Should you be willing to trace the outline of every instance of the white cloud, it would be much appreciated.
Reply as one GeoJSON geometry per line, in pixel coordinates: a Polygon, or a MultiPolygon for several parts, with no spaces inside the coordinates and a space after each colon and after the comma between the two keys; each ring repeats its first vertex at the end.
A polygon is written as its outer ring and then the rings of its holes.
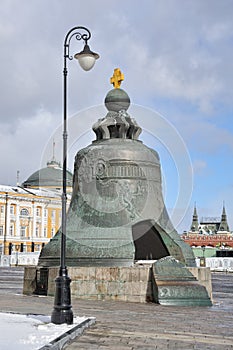
{"type": "MultiPolygon", "coordinates": [[[[122,86],[129,94],[132,102],[158,110],[157,103],[163,102],[163,114],[173,121],[190,149],[190,153],[202,152],[203,156],[196,157],[194,164],[196,173],[202,174],[208,166],[208,156],[213,154],[220,148],[226,146],[233,151],[232,121],[223,119],[224,113],[231,115],[233,108],[233,92],[232,88],[233,74],[233,49],[232,45],[233,33],[233,1],[204,0],[189,1],[171,0],[149,0],[144,3],[134,0],[111,2],[106,0],[92,1],[71,0],[67,2],[59,2],[55,0],[22,0],[18,2],[10,0],[1,0],[0,33],[2,53],[0,60],[1,79],[0,110],[0,161],[4,169],[1,173],[0,182],[11,183],[16,180],[16,170],[21,170],[22,180],[39,167],[44,146],[57,126],[62,120],[62,99],[63,39],[68,30],[76,25],[84,25],[91,29],[92,35],[90,47],[101,55],[92,72],[82,72],[73,62],[69,62],[68,89],[68,112],[70,117],[76,111],[101,103],[110,88],[109,80],[114,68],[120,67],[125,75],[125,81],[122,86]]],[[[82,43],[73,41],[71,49],[71,53],[82,48],[82,43]]],[[[103,115],[93,115],[94,121],[103,115]]]]}
{"type": "Polygon", "coordinates": [[[206,40],[207,40],[211,43],[217,43],[221,40],[223,39],[224,40],[228,39],[232,37],[232,21],[226,22],[226,20],[223,22],[215,23],[211,26],[206,26],[204,27],[204,31],[206,35],[206,40]]]}
{"type": "Polygon", "coordinates": [[[191,122],[183,126],[185,132],[187,143],[193,148],[195,145],[195,150],[203,152],[206,154],[214,154],[220,149],[225,146],[233,152],[233,135],[231,131],[216,125],[208,121],[196,121],[192,119],[191,122]]]}
{"type": "Polygon", "coordinates": [[[193,167],[194,175],[199,175],[203,174],[203,173],[207,167],[207,165],[206,161],[202,160],[194,160],[193,163],[193,167]]]}
{"type": "MultiPolygon", "coordinates": [[[[1,184],[16,184],[16,173],[18,169],[20,172],[20,181],[22,182],[33,172],[39,168],[39,160],[44,146],[54,125],[54,118],[48,111],[40,110],[30,119],[22,118],[15,124],[15,128],[11,128],[5,124],[2,124],[0,128],[0,138],[1,160],[4,170],[1,175],[1,184]]],[[[52,156],[52,149],[51,151],[51,158],[52,156]]]]}

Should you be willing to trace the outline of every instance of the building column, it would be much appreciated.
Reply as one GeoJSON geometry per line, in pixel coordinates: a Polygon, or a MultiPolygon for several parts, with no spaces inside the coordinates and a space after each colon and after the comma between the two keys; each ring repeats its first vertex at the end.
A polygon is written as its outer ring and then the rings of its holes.
{"type": "Polygon", "coordinates": [[[44,238],[44,233],[45,223],[44,210],[45,206],[43,203],[41,206],[41,237],[44,238]]]}
{"type": "Polygon", "coordinates": [[[20,207],[18,202],[17,200],[16,207],[16,217],[15,232],[15,236],[16,240],[19,240],[20,238],[20,207]]]}
{"type": "Polygon", "coordinates": [[[34,241],[32,240],[36,239],[36,205],[34,201],[33,200],[32,211],[32,225],[31,240],[34,241]]]}
{"type": "Polygon", "coordinates": [[[8,193],[6,193],[5,196],[5,211],[4,234],[4,247],[3,251],[4,255],[8,255],[9,253],[8,247],[7,244],[7,239],[9,235],[10,217],[10,211],[8,193]]]}

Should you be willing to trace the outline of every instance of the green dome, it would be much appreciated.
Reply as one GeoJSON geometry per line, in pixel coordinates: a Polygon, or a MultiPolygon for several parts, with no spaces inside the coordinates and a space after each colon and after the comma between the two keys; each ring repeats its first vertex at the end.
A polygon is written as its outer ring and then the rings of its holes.
{"type": "MultiPolygon", "coordinates": [[[[52,161],[47,163],[47,167],[39,170],[35,172],[23,183],[23,187],[27,188],[44,187],[51,187],[59,189],[62,188],[62,179],[63,171],[59,163],[53,160],[52,161]]],[[[67,171],[67,187],[72,187],[73,176],[71,172],[67,171]]]]}

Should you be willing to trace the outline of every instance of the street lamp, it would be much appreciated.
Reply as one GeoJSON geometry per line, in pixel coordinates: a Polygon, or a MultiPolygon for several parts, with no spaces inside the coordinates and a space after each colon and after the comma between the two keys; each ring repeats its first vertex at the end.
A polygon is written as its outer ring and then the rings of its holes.
{"type": "Polygon", "coordinates": [[[51,322],[57,324],[61,324],[65,323],[69,324],[73,324],[73,315],[71,303],[71,299],[70,286],[71,280],[68,275],[65,259],[66,261],[66,204],[67,200],[66,185],[67,181],[66,177],[67,167],[67,76],[68,72],[67,67],[67,59],[71,60],[74,58],[70,55],[69,48],[71,40],[74,36],[78,40],[83,40],[85,44],[82,51],[73,56],[78,60],[81,67],[86,71],[90,70],[94,65],[99,56],[98,54],[91,51],[87,43],[91,36],[90,30],[82,26],[77,26],[70,30],[65,37],[64,44],[64,52],[63,87],[64,91],[63,110],[63,181],[62,204],[61,241],[60,263],[59,274],[55,281],[55,293],[54,308],[51,317],[51,322]]]}
{"type": "Polygon", "coordinates": [[[200,259],[200,265],[201,267],[205,267],[205,247],[206,249],[205,245],[202,245],[201,247],[203,254],[202,258],[201,256],[200,259]]]}
{"type": "Polygon", "coordinates": [[[203,245],[201,246],[203,253],[203,259],[205,256],[205,245],[203,245]]]}

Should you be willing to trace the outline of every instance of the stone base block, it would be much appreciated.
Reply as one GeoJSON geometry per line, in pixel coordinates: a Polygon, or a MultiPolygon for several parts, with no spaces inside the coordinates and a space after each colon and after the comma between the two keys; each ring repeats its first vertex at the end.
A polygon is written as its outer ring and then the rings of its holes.
{"type": "MultiPolygon", "coordinates": [[[[72,298],[88,299],[93,300],[108,300],[146,303],[147,302],[155,302],[154,293],[155,283],[152,277],[152,264],[147,264],[143,265],[136,265],[129,267],[72,267],[68,268],[68,274],[72,281],[71,284],[71,292],[72,298]]],[[[40,273],[41,267],[26,267],[24,275],[24,286],[23,293],[28,295],[34,293],[39,294],[38,290],[47,283],[47,295],[53,296],[55,291],[55,280],[58,275],[59,267],[52,267],[44,269],[42,274],[40,273]],[[46,270],[47,272],[47,280],[45,274],[46,270]]],[[[198,270],[206,268],[194,268],[194,271],[197,277],[204,279],[199,283],[209,284],[208,291],[209,295],[212,295],[211,282],[211,277],[209,269],[204,272],[198,270]]]]}
{"type": "Polygon", "coordinates": [[[29,295],[33,294],[36,288],[36,266],[28,266],[24,268],[24,281],[23,290],[23,294],[29,295]]]}

